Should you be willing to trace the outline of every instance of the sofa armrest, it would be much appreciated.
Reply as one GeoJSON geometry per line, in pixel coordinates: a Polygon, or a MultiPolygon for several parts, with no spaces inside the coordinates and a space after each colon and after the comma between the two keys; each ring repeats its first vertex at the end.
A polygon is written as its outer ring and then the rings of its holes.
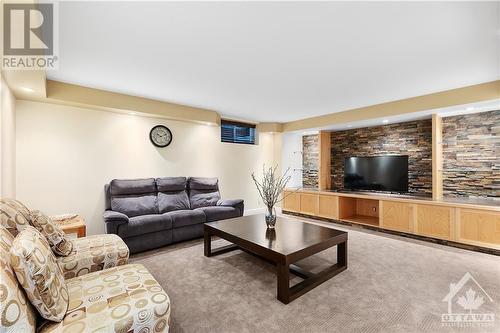
{"type": "Polygon", "coordinates": [[[129,222],[129,220],[128,216],[122,213],[114,211],[108,210],[106,210],[103,215],[104,220],[106,229],[106,233],[111,234],[118,234],[118,227],[121,225],[129,222]]]}
{"type": "Polygon", "coordinates": [[[219,206],[230,206],[235,208],[239,210],[239,215],[242,216],[244,212],[244,200],[242,199],[228,199],[222,200],[222,199],[217,202],[218,207],[219,206]]]}

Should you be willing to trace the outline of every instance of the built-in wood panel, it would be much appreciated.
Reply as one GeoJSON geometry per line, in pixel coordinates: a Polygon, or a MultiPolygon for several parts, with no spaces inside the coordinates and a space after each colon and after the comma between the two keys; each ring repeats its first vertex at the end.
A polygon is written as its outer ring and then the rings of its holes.
{"type": "Polygon", "coordinates": [[[443,130],[443,122],[441,117],[434,113],[432,116],[432,199],[439,199],[443,197],[443,130]]]}
{"type": "MultiPolygon", "coordinates": [[[[500,206],[497,200],[484,198],[449,198],[437,199],[435,200],[431,198],[407,195],[389,195],[376,193],[362,192],[342,192],[301,189],[300,188],[299,193],[308,193],[334,195],[346,198],[355,198],[396,202],[419,204],[427,204],[437,206],[442,206],[458,208],[463,208],[480,210],[500,212],[500,206]]],[[[285,191],[293,191],[290,189],[285,189],[285,191]]]]}
{"type": "Polygon", "coordinates": [[[326,195],[319,195],[319,209],[318,216],[328,218],[334,219],[338,219],[339,218],[338,209],[339,204],[338,203],[339,200],[338,196],[326,195]]]}
{"type": "Polygon", "coordinates": [[[417,214],[416,215],[416,233],[420,235],[432,237],[447,240],[454,240],[455,236],[454,234],[455,226],[455,208],[427,205],[416,205],[417,214]]]}
{"type": "Polygon", "coordinates": [[[496,248],[500,248],[500,212],[488,212],[470,209],[458,209],[457,218],[457,241],[483,246],[487,246],[494,245],[496,248]]]}
{"type": "Polygon", "coordinates": [[[285,190],[285,199],[283,203],[283,209],[287,211],[366,225],[407,233],[462,243],[471,245],[500,250],[500,207],[491,203],[477,204],[476,200],[453,202],[448,201],[391,196],[374,195],[351,193],[339,193],[335,192],[302,189],[298,190],[285,190]],[[378,217],[373,211],[373,204],[379,204],[378,217]]]}
{"type": "Polygon", "coordinates": [[[323,131],[319,131],[319,173],[319,189],[324,190],[331,189],[331,132],[323,131]]]}
{"type": "Polygon", "coordinates": [[[414,205],[405,203],[386,201],[380,201],[380,226],[384,228],[399,231],[413,233],[414,231],[414,215],[414,205]]]}
{"type": "Polygon", "coordinates": [[[283,209],[285,210],[293,212],[300,212],[300,193],[296,192],[292,192],[286,191],[284,192],[283,209]]]}
{"type": "Polygon", "coordinates": [[[319,195],[317,194],[309,194],[301,193],[300,196],[300,213],[311,215],[318,215],[319,203],[319,195]]]}

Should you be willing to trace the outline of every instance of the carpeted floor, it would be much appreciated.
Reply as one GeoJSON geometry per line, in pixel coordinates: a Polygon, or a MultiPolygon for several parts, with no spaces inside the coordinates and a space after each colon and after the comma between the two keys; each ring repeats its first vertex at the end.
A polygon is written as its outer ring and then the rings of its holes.
{"type": "MultiPolygon", "coordinates": [[[[131,262],[143,264],[150,270],[170,296],[172,305],[172,332],[403,332],[500,332],[500,257],[354,228],[329,223],[313,222],[348,231],[349,235],[349,268],[286,306],[276,299],[276,283],[274,267],[255,257],[240,251],[235,251],[211,258],[203,257],[203,239],[183,243],[133,256],[131,262]],[[447,313],[448,307],[443,299],[449,291],[450,282],[457,283],[469,271],[493,301],[489,300],[471,280],[465,286],[457,295],[465,295],[470,288],[476,292],[476,297],[468,298],[470,308],[480,303],[479,296],[485,302],[471,313],[496,313],[494,327],[447,327],[442,325],[441,314],[447,313]]],[[[330,249],[299,263],[306,268],[319,267],[336,262],[336,249],[330,249]]],[[[470,313],[454,301],[452,306],[455,313],[470,313]]],[[[214,245],[221,245],[226,242],[218,239],[214,245]]],[[[294,277],[292,284],[301,280],[294,277]]]]}

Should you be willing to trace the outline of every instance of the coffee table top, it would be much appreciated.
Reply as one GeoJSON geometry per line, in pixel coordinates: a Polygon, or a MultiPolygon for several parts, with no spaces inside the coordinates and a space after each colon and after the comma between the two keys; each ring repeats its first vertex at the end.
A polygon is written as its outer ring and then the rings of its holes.
{"type": "Polygon", "coordinates": [[[331,241],[336,238],[347,237],[347,232],[303,222],[297,219],[278,216],[274,230],[267,229],[264,214],[259,214],[206,223],[206,227],[211,228],[223,233],[254,244],[277,253],[285,255],[291,254],[310,247],[331,241]]]}

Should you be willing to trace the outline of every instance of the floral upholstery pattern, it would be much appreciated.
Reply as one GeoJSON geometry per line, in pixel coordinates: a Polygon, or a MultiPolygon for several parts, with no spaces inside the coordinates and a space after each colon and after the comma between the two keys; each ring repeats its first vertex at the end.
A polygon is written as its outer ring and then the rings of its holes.
{"type": "Polygon", "coordinates": [[[127,264],[129,255],[129,249],[120,237],[114,234],[102,234],[84,237],[71,240],[73,244],[73,250],[67,257],[57,257],[58,263],[63,272],[65,278],[67,279],[76,277],[93,272],[99,271],[104,269],[127,264]]]}
{"type": "Polygon", "coordinates": [[[53,251],[56,255],[63,256],[68,256],[71,252],[73,248],[73,244],[67,237],[62,229],[50,219],[47,215],[37,210],[30,211],[30,224],[38,230],[47,240],[53,251]]]}
{"type": "Polygon", "coordinates": [[[30,210],[24,205],[20,202],[16,200],[12,199],[0,199],[0,224],[8,230],[14,237],[25,228],[30,225],[29,220],[30,222],[30,210]]]}
{"type": "Polygon", "coordinates": [[[68,291],[66,285],[65,280],[47,241],[43,235],[33,227],[28,226],[13,240],[10,252],[11,264],[14,271],[19,282],[24,289],[31,303],[38,311],[43,318],[55,321],[60,321],[63,319],[68,307],[68,291]]]}
{"type": "Polygon", "coordinates": [[[170,313],[170,301],[168,296],[151,274],[140,264],[130,264],[84,275],[67,280],[69,295],[69,309],[64,319],[61,323],[46,322],[40,327],[39,332],[47,333],[51,332],[55,333],[70,332],[74,333],[89,332],[168,332],[170,313]]]}
{"type": "Polygon", "coordinates": [[[10,250],[14,238],[6,228],[0,226],[0,332],[10,333],[19,332],[35,332],[36,326],[36,313],[29,302],[10,265],[10,250]]]}

